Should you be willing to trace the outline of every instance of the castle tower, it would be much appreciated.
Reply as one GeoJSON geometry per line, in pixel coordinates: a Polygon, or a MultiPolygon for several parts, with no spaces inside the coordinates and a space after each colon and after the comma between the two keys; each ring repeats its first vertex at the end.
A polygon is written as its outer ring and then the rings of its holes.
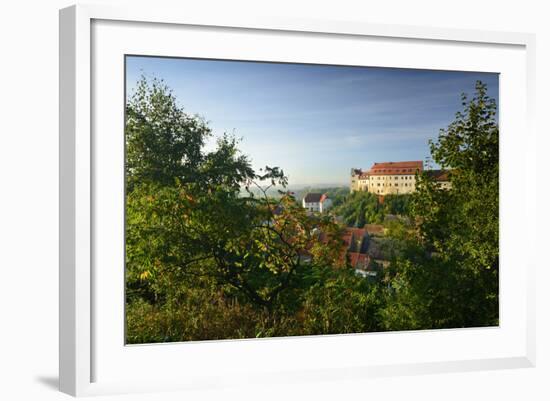
{"type": "Polygon", "coordinates": [[[355,191],[359,190],[359,178],[362,173],[362,170],[360,169],[355,168],[351,168],[350,179],[350,193],[352,193],[355,191]]]}

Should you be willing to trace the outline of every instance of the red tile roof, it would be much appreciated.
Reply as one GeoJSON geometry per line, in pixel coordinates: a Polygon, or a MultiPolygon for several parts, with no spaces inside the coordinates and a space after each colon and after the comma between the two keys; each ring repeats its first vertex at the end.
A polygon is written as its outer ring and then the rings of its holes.
{"type": "Polygon", "coordinates": [[[351,247],[352,243],[352,234],[351,232],[347,232],[342,235],[342,239],[344,242],[347,248],[351,247]]]}
{"type": "Polygon", "coordinates": [[[346,234],[349,235],[354,235],[357,239],[360,238],[364,237],[367,233],[367,230],[360,228],[346,227],[346,234]]]}
{"type": "Polygon", "coordinates": [[[350,264],[353,268],[361,268],[365,269],[369,265],[370,259],[368,255],[366,254],[359,253],[355,252],[350,252],[349,254],[348,252],[350,264]]]}
{"type": "Polygon", "coordinates": [[[423,161],[404,161],[402,162],[394,162],[374,163],[374,164],[369,171],[369,175],[409,175],[413,174],[417,171],[423,171],[423,161]]]}

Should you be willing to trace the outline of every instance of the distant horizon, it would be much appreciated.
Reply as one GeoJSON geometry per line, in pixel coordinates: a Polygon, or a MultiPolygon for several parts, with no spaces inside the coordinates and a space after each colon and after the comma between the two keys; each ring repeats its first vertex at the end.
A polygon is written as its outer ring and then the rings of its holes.
{"type": "MultiPolygon", "coordinates": [[[[349,183],[330,183],[308,184],[304,184],[296,183],[298,184],[287,185],[285,188],[287,190],[296,190],[310,188],[316,189],[339,188],[350,188],[349,183]]],[[[277,185],[270,187],[275,190],[283,188],[282,185],[277,185]]],[[[262,186],[266,187],[267,185],[262,186]]]]}
{"type": "MultiPolygon", "coordinates": [[[[155,77],[163,80],[173,91],[179,104],[190,114],[198,114],[208,121],[216,138],[227,131],[242,139],[238,146],[250,159],[254,170],[267,166],[279,166],[289,178],[289,187],[349,186],[350,168],[368,169],[376,162],[415,160],[425,161],[430,157],[428,141],[436,139],[441,128],[445,128],[455,119],[455,113],[461,110],[461,93],[473,94],[476,80],[480,80],[487,84],[488,95],[498,100],[498,74],[470,72],[401,69],[395,68],[339,66],[241,61],[229,61],[139,56],[126,56],[127,97],[131,94],[140,76],[155,77]]],[[[214,148],[214,139],[207,143],[208,148],[214,148]]]]}

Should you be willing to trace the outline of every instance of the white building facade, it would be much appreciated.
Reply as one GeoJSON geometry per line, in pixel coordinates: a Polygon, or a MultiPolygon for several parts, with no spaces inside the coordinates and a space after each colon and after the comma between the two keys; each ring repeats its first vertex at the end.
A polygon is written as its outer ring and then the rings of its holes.
{"type": "Polygon", "coordinates": [[[327,194],[315,193],[308,193],[303,199],[302,204],[303,208],[309,212],[324,213],[332,207],[332,201],[327,194]]]}
{"type": "Polygon", "coordinates": [[[406,194],[414,192],[416,184],[416,174],[423,171],[423,165],[422,161],[407,161],[403,162],[394,162],[374,163],[370,170],[364,171],[357,169],[352,169],[351,176],[351,192],[358,191],[365,191],[379,195],[396,194],[406,194]]]}
{"type": "MultiPolygon", "coordinates": [[[[398,194],[408,194],[414,192],[416,188],[416,175],[423,171],[423,161],[404,161],[402,162],[394,162],[374,163],[370,170],[366,171],[355,168],[351,170],[350,187],[351,192],[358,191],[365,191],[379,195],[398,194]]],[[[450,189],[450,183],[447,171],[439,170],[427,170],[436,181],[441,188],[450,189]]]]}

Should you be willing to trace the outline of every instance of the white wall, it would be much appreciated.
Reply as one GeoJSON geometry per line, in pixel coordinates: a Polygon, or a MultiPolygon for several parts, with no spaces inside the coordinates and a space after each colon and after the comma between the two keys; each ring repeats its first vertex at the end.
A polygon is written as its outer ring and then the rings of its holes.
{"type": "Polygon", "coordinates": [[[302,203],[303,204],[303,208],[307,209],[308,211],[319,212],[321,206],[319,202],[305,202],[305,198],[302,203]]]}
{"type": "MultiPolygon", "coordinates": [[[[58,67],[57,9],[69,5],[73,1],[53,0],[14,0],[1,2],[0,45],[2,54],[0,64],[0,96],[1,126],[0,167],[2,187],[0,199],[0,400],[53,400],[70,399],[54,390],[57,374],[57,266],[58,260],[57,225],[58,111],[57,107],[58,67]]],[[[548,99],[550,62],[550,30],[544,1],[463,0],[450,2],[437,0],[351,1],[288,0],[246,1],[157,1],[151,2],[156,8],[168,3],[179,4],[190,13],[198,9],[224,15],[247,13],[343,20],[362,20],[372,22],[515,31],[529,31],[538,33],[538,80],[539,150],[550,149],[550,144],[545,116],[550,108],[548,99]]],[[[186,395],[187,399],[269,400],[294,399],[378,399],[465,400],[469,399],[514,400],[524,399],[537,400],[550,399],[548,381],[550,376],[549,319],[550,291],[544,290],[550,281],[550,271],[546,258],[545,265],[538,268],[538,311],[539,367],[532,369],[410,377],[372,379],[362,382],[332,382],[297,385],[289,388],[252,387],[245,389],[215,390],[208,393],[186,395]]],[[[101,398],[111,400],[163,400],[185,398],[180,394],[167,394],[101,398]]],[[[548,213],[540,213],[540,227],[549,227],[548,213]]],[[[539,204],[550,204],[546,191],[539,194],[539,204]]],[[[548,240],[548,233],[539,228],[541,255],[543,234],[548,240]]],[[[133,1],[120,0],[105,3],[129,4],[133,1]]],[[[543,171],[542,152],[539,158],[539,171],[543,171]]]]}

